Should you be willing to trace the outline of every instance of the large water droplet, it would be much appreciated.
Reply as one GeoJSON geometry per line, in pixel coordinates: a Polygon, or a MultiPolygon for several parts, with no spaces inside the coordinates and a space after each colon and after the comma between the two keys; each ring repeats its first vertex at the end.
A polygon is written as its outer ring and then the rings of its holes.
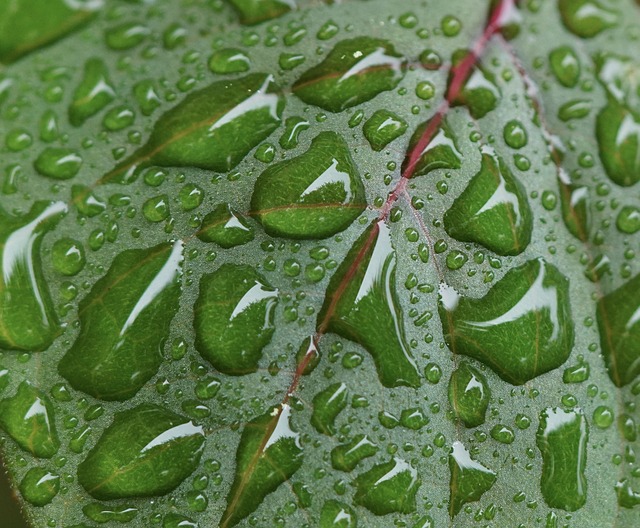
{"type": "Polygon", "coordinates": [[[577,35],[583,38],[591,38],[607,28],[615,26],[618,20],[617,12],[605,7],[596,0],[559,0],[558,5],[562,21],[567,29],[577,35]]]}
{"type": "Polygon", "coordinates": [[[127,22],[110,28],[105,31],[105,40],[108,47],[114,50],[122,51],[130,49],[142,43],[150,33],[149,28],[137,22],[127,22]]]}
{"type": "Polygon", "coordinates": [[[224,248],[229,248],[245,244],[254,239],[254,229],[249,223],[246,218],[236,211],[231,208],[229,204],[223,203],[217,206],[214,210],[206,215],[198,232],[196,237],[205,242],[213,242],[224,248]]]}
{"type": "Polygon", "coordinates": [[[115,258],[106,275],[95,283],[90,293],[79,304],[80,332],[74,344],[58,364],[58,371],[76,388],[103,400],[125,400],[134,395],[157,371],[162,361],[162,348],[168,335],[170,323],[177,310],[179,300],[183,243],[177,242],[173,244],[162,244],[149,249],[124,251],[115,258]]]}
{"type": "Polygon", "coordinates": [[[311,423],[318,432],[328,435],[335,435],[335,421],[339,413],[346,408],[349,394],[347,387],[344,383],[336,383],[329,386],[315,395],[313,399],[313,411],[311,419],[311,423]]]}
{"type": "Polygon", "coordinates": [[[331,452],[331,459],[333,468],[341,471],[350,472],[363,460],[376,454],[380,448],[366,435],[358,434],[350,441],[334,448],[331,452]]]}
{"type": "Polygon", "coordinates": [[[36,202],[28,214],[21,217],[9,216],[0,208],[0,313],[2,313],[2,323],[0,327],[0,346],[4,348],[34,351],[47,349],[59,333],[60,327],[46,284],[42,268],[40,249],[42,238],[60,219],[67,210],[67,206],[61,202],[36,202]]]}
{"type": "Polygon", "coordinates": [[[221,372],[233,375],[243,375],[257,370],[263,349],[271,340],[274,330],[273,316],[278,300],[278,291],[270,286],[264,278],[249,266],[243,265],[224,264],[218,270],[202,278],[200,284],[200,292],[194,308],[195,314],[194,325],[196,333],[195,346],[202,356],[221,372]]]}
{"type": "Polygon", "coordinates": [[[241,50],[232,48],[226,48],[224,49],[218,50],[212,54],[208,64],[211,71],[218,74],[226,74],[246,72],[250,69],[251,63],[248,55],[241,50]]]}
{"type": "Polygon", "coordinates": [[[549,55],[549,61],[552,72],[558,81],[564,86],[570,88],[576,86],[580,77],[581,67],[578,57],[574,50],[568,46],[562,46],[552,50],[549,55]]]}
{"type": "Polygon", "coordinates": [[[450,403],[457,417],[464,423],[466,427],[476,427],[484,423],[487,409],[491,395],[485,376],[467,362],[463,361],[459,365],[456,370],[452,373],[448,390],[450,403]]]}
{"type": "Polygon", "coordinates": [[[335,500],[329,500],[324,503],[320,516],[320,528],[357,528],[357,517],[355,511],[348,505],[335,500]]]}
{"type": "Polygon", "coordinates": [[[192,93],[176,106],[161,116],[155,124],[147,144],[102,178],[103,183],[112,182],[127,183],[137,176],[141,169],[152,165],[163,166],[190,166],[224,173],[239,164],[247,153],[265,139],[279,126],[285,102],[271,75],[261,74],[252,74],[245,77],[217,82],[204,89],[192,93]]]}
{"type": "Polygon", "coordinates": [[[636,276],[612,292],[602,297],[597,304],[597,317],[600,334],[600,342],[606,366],[612,381],[619,387],[629,384],[640,374],[640,274],[636,276]]]}
{"type": "Polygon", "coordinates": [[[540,414],[540,424],[536,437],[536,442],[541,452],[543,459],[543,465],[541,481],[541,490],[546,503],[553,508],[558,508],[569,511],[574,511],[580,508],[585,504],[587,497],[587,481],[584,473],[586,465],[588,430],[586,418],[580,409],[566,411],[559,408],[547,408],[540,414]]]}
{"type": "Polygon", "coordinates": [[[287,404],[283,404],[271,408],[268,412],[249,422],[243,430],[236,456],[236,470],[235,477],[227,498],[227,507],[220,522],[220,528],[229,528],[234,526],[257,509],[266,497],[289,479],[301,467],[303,451],[300,442],[300,435],[291,428],[290,420],[292,408],[287,404]]]}
{"type": "Polygon", "coordinates": [[[74,93],[73,100],[69,108],[69,119],[72,125],[76,126],[80,126],[90,117],[96,114],[112,101],[115,97],[115,91],[109,78],[108,68],[102,59],[92,58],[85,63],[84,74],[83,78],[74,93]]]}
{"type": "MultiPolygon", "coordinates": [[[[429,141],[422,147],[422,151],[415,157],[415,165],[412,169],[411,177],[429,174],[432,170],[441,169],[457,169],[461,167],[462,155],[458,149],[453,132],[444,120],[440,123],[433,118],[418,126],[411,138],[406,152],[412,153],[416,151],[424,137],[430,137],[429,141]]],[[[401,172],[405,173],[409,168],[410,159],[414,156],[406,156],[401,172]]]]}
{"type": "Polygon", "coordinates": [[[339,112],[347,108],[360,104],[373,98],[385,91],[392,90],[396,87],[404,76],[407,62],[405,58],[398,54],[388,41],[367,37],[359,37],[353,39],[343,40],[334,47],[320,64],[306,71],[295,83],[292,88],[293,92],[305,102],[333,112],[339,112]]]}
{"type": "Polygon", "coordinates": [[[405,341],[402,315],[396,292],[396,255],[392,245],[390,229],[382,220],[371,225],[353,246],[329,283],[324,304],[318,318],[321,333],[330,331],[359,343],[372,355],[382,384],[388,387],[403,385],[417,387],[420,383],[420,375],[405,341]]]}
{"type": "Polygon", "coordinates": [[[60,477],[57,475],[43,468],[32,468],[26,473],[19,486],[20,493],[25,500],[36,506],[44,506],[50,503],[58,493],[60,488],[60,477]]]}
{"type": "Polygon", "coordinates": [[[59,180],[64,180],[72,178],[78,173],[83,161],[76,151],[68,148],[64,148],[48,147],[41,152],[34,162],[34,166],[38,173],[47,177],[59,180]]]}
{"type": "Polygon", "coordinates": [[[407,462],[399,458],[395,458],[386,463],[376,465],[365,473],[358,476],[355,480],[356,491],[353,499],[355,503],[365,507],[378,516],[393,513],[412,513],[416,508],[416,495],[421,484],[417,471],[407,462]]]}
{"type": "Polygon", "coordinates": [[[483,494],[489,490],[495,482],[497,477],[495,472],[487,468],[480,463],[472,459],[469,452],[461,442],[457,441],[453,443],[452,450],[449,456],[449,467],[451,476],[450,481],[450,492],[449,513],[451,518],[455,517],[465,504],[479,500],[483,494]]]}
{"type": "Polygon", "coordinates": [[[204,429],[183,417],[154,405],[144,404],[116,414],[112,423],[104,432],[86,458],[78,467],[78,481],[92,496],[100,500],[161,495],[173,490],[197,468],[204,445],[204,429]]]}
{"type": "Polygon", "coordinates": [[[380,151],[393,141],[404,134],[408,126],[405,120],[394,113],[386,110],[378,110],[363,124],[363,133],[365,137],[374,151],[380,151]]]}
{"type": "Polygon", "coordinates": [[[20,384],[15,395],[0,402],[0,425],[21,448],[40,458],[52,458],[58,451],[60,444],[55,424],[54,408],[47,396],[31,384],[26,381],[20,384]]]}
{"type": "Polygon", "coordinates": [[[269,235],[295,238],[326,238],[346,229],[366,207],[364,188],[360,176],[344,139],[334,132],[323,132],[314,139],[308,151],[298,157],[273,165],[265,170],[257,179],[251,202],[252,213],[263,225],[269,235]]]}
{"type": "Polygon", "coordinates": [[[481,168],[444,216],[445,229],[450,236],[462,241],[479,243],[500,255],[515,255],[521,253],[530,242],[533,224],[532,215],[526,196],[526,191],[507,166],[491,149],[484,147],[481,168]]]}
{"type": "Polygon", "coordinates": [[[539,258],[512,269],[481,298],[464,298],[447,285],[441,288],[439,311],[445,334],[445,340],[454,354],[464,354],[479,360],[491,367],[500,377],[515,385],[520,385],[533,378],[558,367],[568,358],[574,343],[574,330],[569,300],[568,281],[554,266],[539,258]]]}
{"type": "Polygon", "coordinates": [[[296,0],[228,0],[236,10],[240,18],[241,23],[247,25],[254,25],[280,16],[292,10],[296,9],[296,0]]]}

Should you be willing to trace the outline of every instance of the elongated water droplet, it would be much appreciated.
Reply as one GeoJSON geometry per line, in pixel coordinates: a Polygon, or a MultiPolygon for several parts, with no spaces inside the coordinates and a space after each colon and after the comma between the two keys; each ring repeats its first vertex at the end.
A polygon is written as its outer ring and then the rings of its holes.
{"type": "Polygon", "coordinates": [[[282,136],[280,137],[279,142],[280,146],[285,149],[292,149],[298,146],[300,135],[301,133],[309,128],[310,124],[308,120],[299,116],[294,116],[286,119],[285,124],[285,129],[282,136]]]}
{"type": "Polygon", "coordinates": [[[288,404],[283,404],[271,408],[268,412],[249,422],[243,430],[236,456],[236,470],[235,477],[227,498],[227,507],[220,522],[220,528],[229,528],[237,524],[257,509],[266,497],[289,479],[301,467],[303,451],[300,442],[300,435],[292,429],[290,422],[292,408],[288,404]]]}
{"type": "Polygon", "coordinates": [[[57,365],[60,374],[68,380],[73,387],[103,400],[125,400],[134,395],[157,371],[162,361],[162,349],[168,334],[171,321],[177,310],[179,300],[183,243],[177,242],[173,244],[162,244],[149,249],[124,251],[115,258],[107,274],[96,282],[91,291],[79,304],[80,333],[74,344],[57,365]]]}
{"type": "Polygon", "coordinates": [[[392,245],[390,228],[381,220],[371,225],[354,245],[330,281],[324,303],[318,318],[321,333],[330,331],[361,344],[372,356],[382,384],[388,387],[403,385],[417,387],[420,383],[420,374],[406,344],[402,316],[395,287],[396,255],[392,245]]]}
{"type": "Polygon", "coordinates": [[[197,236],[201,240],[205,242],[213,242],[224,248],[229,248],[245,244],[253,240],[255,235],[254,230],[245,217],[230,207],[229,204],[224,203],[218,205],[213,211],[205,216],[197,236]]]}
{"type": "Polygon", "coordinates": [[[341,471],[350,472],[363,460],[374,455],[378,452],[379,448],[367,435],[358,434],[350,441],[334,448],[331,452],[331,459],[333,468],[341,471]]]}
{"type": "MultiPolygon", "coordinates": [[[[136,518],[138,513],[138,509],[128,505],[117,505],[109,506],[98,503],[90,503],[82,508],[83,513],[89,518],[95,522],[100,523],[114,522],[125,523],[129,522],[136,518]]],[[[86,528],[85,525],[81,525],[81,528],[86,528]]]]}
{"type": "Polygon", "coordinates": [[[448,391],[450,403],[457,417],[469,428],[476,427],[484,423],[487,409],[491,395],[485,376],[467,362],[463,361],[459,365],[457,369],[452,373],[448,391]]]}
{"type": "Polygon", "coordinates": [[[142,43],[150,33],[149,28],[137,22],[128,22],[110,28],[105,31],[105,40],[108,47],[114,50],[122,51],[130,49],[142,43]]]}
{"type": "Polygon", "coordinates": [[[251,63],[248,55],[241,50],[232,48],[224,48],[213,53],[209,60],[209,68],[213,73],[222,74],[239,73],[248,71],[251,67],[251,63]]]}
{"type": "Polygon", "coordinates": [[[224,173],[234,167],[256,146],[265,139],[279,126],[284,105],[284,100],[271,75],[261,74],[252,74],[245,77],[217,82],[204,89],[192,93],[176,106],[161,116],[155,124],[147,144],[102,178],[101,183],[113,182],[130,183],[142,169],[150,165],[165,166],[190,166],[224,173]]]}
{"type": "Polygon", "coordinates": [[[407,63],[406,59],[397,53],[392,44],[386,41],[369,37],[360,37],[339,42],[321,63],[305,72],[295,83],[292,88],[293,93],[305,102],[333,112],[338,112],[372,99],[381,93],[395,88],[404,76],[407,63]]]}
{"type": "Polygon", "coordinates": [[[567,29],[576,35],[585,38],[592,38],[607,28],[615,26],[618,20],[617,12],[604,7],[601,3],[596,0],[559,0],[558,5],[562,21],[567,29]]]}
{"type": "Polygon", "coordinates": [[[546,503],[553,508],[558,508],[568,511],[575,511],[585,504],[587,497],[587,484],[585,473],[587,451],[588,429],[586,418],[580,409],[566,411],[559,408],[547,408],[540,414],[540,424],[536,437],[536,442],[541,452],[543,460],[543,465],[541,481],[541,490],[546,503]]]}
{"type": "Polygon", "coordinates": [[[300,156],[271,166],[261,174],[256,182],[251,202],[252,213],[262,224],[268,234],[293,238],[325,238],[346,229],[366,207],[366,201],[363,184],[345,141],[335,132],[323,132],[314,139],[308,151],[300,156]]]}
{"type": "Polygon", "coordinates": [[[520,385],[563,364],[569,356],[574,342],[574,330],[569,300],[568,281],[554,266],[539,258],[512,269],[480,299],[460,297],[450,286],[442,286],[439,304],[439,311],[445,334],[445,340],[454,354],[464,354],[479,360],[491,367],[500,377],[515,385],[520,385]]]}
{"type": "Polygon", "coordinates": [[[236,10],[240,18],[241,23],[247,25],[253,25],[279,17],[292,10],[296,9],[296,0],[228,0],[236,10]]]}
{"type": "Polygon", "coordinates": [[[60,327],[44,277],[40,253],[42,238],[61,218],[67,210],[67,206],[61,202],[36,202],[28,214],[21,217],[9,216],[0,208],[0,310],[2,322],[0,326],[0,346],[7,349],[37,351],[47,349],[59,333],[60,327]]]}
{"type": "Polygon", "coordinates": [[[20,384],[15,395],[0,402],[0,425],[21,448],[39,458],[52,458],[58,451],[60,444],[56,430],[54,409],[48,397],[42,392],[31,384],[26,381],[20,384]]]}
{"type": "Polygon", "coordinates": [[[363,127],[363,133],[365,137],[374,151],[380,151],[393,141],[404,134],[408,126],[406,121],[392,112],[385,110],[377,110],[365,123],[363,127]]]}
{"type": "Polygon", "coordinates": [[[144,404],[116,414],[112,424],[106,429],[86,458],[78,467],[78,482],[94,497],[101,500],[162,495],[174,489],[197,468],[204,445],[204,429],[181,416],[154,405],[144,404]]]}
{"type": "MultiPolygon", "coordinates": [[[[430,139],[416,158],[415,166],[411,175],[413,177],[427,174],[435,169],[457,169],[461,167],[462,156],[456,144],[455,137],[445,120],[435,125],[433,118],[418,126],[411,139],[407,151],[412,153],[418,148],[421,141],[427,135],[430,139]]],[[[401,172],[406,173],[409,168],[410,157],[406,156],[401,172]]]]}
{"type": "Polygon", "coordinates": [[[551,50],[549,57],[549,61],[552,72],[558,81],[565,87],[572,88],[577,84],[580,76],[581,68],[580,62],[574,50],[568,46],[562,46],[551,50]]]}
{"type": "Polygon", "coordinates": [[[507,166],[490,148],[484,147],[481,168],[444,216],[445,229],[450,236],[462,241],[479,243],[500,255],[515,255],[521,253],[530,242],[533,226],[532,214],[526,196],[526,191],[507,166]]]}
{"type": "Polygon", "coordinates": [[[349,394],[347,387],[344,383],[337,383],[329,386],[321,392],[317,393],[313,399],[313,411],[311,419],[311,423],[318,432],[328,435],[335,435],[335,421],[340,412],[346,408],[349,394]]]}
{"type": "Polygon", "coordinates": [[[640,374],[640,274],[636,276],[612,292],[601,298],[597,304],[597,317],[601,346],[605,362],[610,378],[619,387],[629,384],[640,374]]]}
{"type": "Polygon", "coordinates": [[[472,459],[470,453],[461,442],[457,441],[453,443],[452,450],[449,456],[449,467],[451,476],[450,481],[450,490],[449,513],[451,518],[454,518],[460,511],[465,504],[480,500],[481,496],[491,488],[495,482],[497,477],[496,473],[478,462],[472,459]]]}
{"type": "Polygon", "coordinates": [[[79,171],[83,161],[79,154],[72,149],[64,148],[49,147],[42,151],[35,161],[34,166],[38,173],[42,175],[53,179],[62,180],[73,178],[79,171]]]}
{"type": "Polygon", "coordinates": [[[416,508],[416,495],[421,485],[421,481],[416,470],[407,462],[399,458],[395,458],[388,462],[376,465],[365,473],[358,476],[355,480],[356,491],[353,500],[357,504],[365,507],[376,515],[384,515],[392,513],[412,513],[416,508]]]}
{"type": "Polygon", "coordinates": [[[561,105],[558,110],[558,117],[560,120],[565,122],[576,119],[581,119],[589,115],[591,111],[591,100],[585,99],[575,99],[561,105]]]}
{"type": "Polygon", "coordinates": [[[618,501],[618,504],[622,507],[630,509],[640,504],[640,492],[633,489],[628,479],[623,479],[615,484],[615,488],[618,501]]]}
{"type": "Polygon", "coordinates": [[[249,266],[243,265],[224,264],[213,273],[204,276],[200,283],[200,292],[194,308],[195,314],[194,325],[196,333],[195,346],[202,356],[221,372],[233,375],[243,375],[257,370],[263,349],[271,340],[275,328],[273,321],[275,308],[278,302],[278,291],[270,286],[264,278],[249,266]]]}
{"type": "Polygon", "coordinates": [[[111,82],[106,64],[101,59],[93,58],[85,62],[84,75],[74,94],[72,103],[69,108],[69,119],[72,125],[76,126],[80,126],[90,117],[96,114],[112,101],[115,97],[115,91],[111,82]]]}

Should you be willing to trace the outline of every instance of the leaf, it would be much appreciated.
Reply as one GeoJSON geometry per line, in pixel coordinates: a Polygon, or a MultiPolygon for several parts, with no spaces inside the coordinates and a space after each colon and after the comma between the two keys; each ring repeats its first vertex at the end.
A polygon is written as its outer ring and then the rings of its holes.
{"type": "MultiPolygon", "coordinates": [[[[0,4],[0,451],[28,526],[129,526],[245,528],[251,526],[333,527],[536,526],[578,528],[625,528],[640,525],[638,398],[640,393],[638,140],[640,67],[637,55],[639,2],[632,0],[487,1],[455,0],[216,0],[204,2],[161,0],[11,0],[0,4]]],[[[3,524],[13,522],[0,505],[3,524]]]]}

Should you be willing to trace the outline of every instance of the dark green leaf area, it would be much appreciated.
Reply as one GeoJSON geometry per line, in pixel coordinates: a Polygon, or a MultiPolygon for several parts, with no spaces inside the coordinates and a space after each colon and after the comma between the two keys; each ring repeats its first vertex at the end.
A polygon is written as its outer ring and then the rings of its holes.
{"type": "Polygon", "coordinates": [[[344,383],[334,383],[318,393],[313,399],[313,411],[311,419],[311,423],[318,432],[328,435],[335,435],[335,421],[340,412],[346,408],[349,394],[347,387],[344,383]]]}
{"type": "Polygon", "coordinates": [[[272,75],[256,73],[240,78],[215,82],[208,87],[190,94],[183,101],[160,117],[155,124],[147,144],[102,178],[102,182],[130,183],[142,168],[153,165],[162,166],[195,167],[224,173],[234,167],[256,146],[279,127],[285,103],[279,88],[275,83],[272,75]]]}
{"type": "Polygon", "coordinates": [[[357,528],[357,517],[355,512],[351,507],[344,503],[334,500],[329,500],[324,503],[320,516],[319,528],[357,528]]]}
{"type": "Polygon", "coordinates": [[[95,499],[104,500],[133,497],[142,497],[162,495],[174,489],[197,468],[204,444],[204,430],[186,418],[154,405],[145,404],[116,414],[112,424],[107,428],[87,457],[78,467],[78,481],[95,499]]]}
{"type": "Polygon", "coordinates": [[[476,299],[460,297],[451,287],[444,286],[441,291],[439,310],[447,344],[454,354],[463,354],[483,362],[509,383],[520,385],[563,364],[569,356],[574,342],[574,329],[569,301],[568,280],[553,266],[540,257],[513,268],[481,298],[476,299]]]}
{"type": "Polygon", "coordinates": [[[372,355],[381,383],[388,388],[403,385],[415,387],[420,385],[420,375],[405,340],[402,313],[397,299],[396,284],[396,256],[391,239],[390,228],[381,220],[372,224],[355,243],[329,283],[324,304],[318,318],[321,332],[330,331],[360,344],[372,355]]]}
{"type": "Polygon", "coordinates": [[[581,410],[577,409],[568,411],[558,408],[547,408],[540,414],[540,423],[536,438],[536,442],[542,454],[543,462],[541,481],[541,489],[546,503],[553,508],[558,508],[569,511],[574,511],[580,508],[585,504],[587,497],[587,482],[585,474],[587,451],[588,427],[586,419],[581,410]]]}
{"type": "Polygon", "coordinates": [[[581,65],[578,57],[575,51],[570,46],[561,46],[550,51],[549,62],[552,72],[557,80],[564,86],[568,88],[574,87],[578,82],[581,70],[581,65]]]}
{"type": "MultiPolygon", "coordinates": [[[[409,143],[407,152],[416,152],[424,137],[433,136],[431,140],[424,145],[417,158],[412,177],[423,175],[437,169],[460,169],[462,162],[462,155],[457,146],[455,136],[445,120],[438,122],[432,118],[417,127],[409,143]]],[[[409,158],[406,157],[402,169],[403,173],[409,169],[409,158]]]]}
{"type": "Polygon", "coordinates": [[[421,485],[421,481],[416,470],[409,463],[397,457],[388,462],[376,465],[366,472],[358,476],[355,480],[356,491],[353,502],[366,508],[376,515],[386,515],[392,513],[410,513],[416,510],[416,495],[421,485]]]}
{"type": "Polygon", "coordinates": [[[0,1],[0,63],[10,63],[31,52],[55,41],[84,24],[95,14],[89,2],[71,2],[64,0],[31,0],[22,2],[8,1],[0,1]]]}
{"type": "Polygon", "coordinates": [[[358,37],[339,42],[320,64],[306,71],[294,84],[292,90],[303,101],[333,112],[338,112],[372,99],[382,92],[392,90],[397,86],[404,76],[407,64],[406,59],[396,52],[392,44],[384,40],[367,37],[358,37]]]}
{"type": "Polygon", "coordinates": [[[58,493],[60,488],[60,476],[42,468],[36,468],[31,469],[26,473],[19,486],[20,493],[24,499],[35,506],[44,506],[52,501],[58,493]]]}
{"type": "Polygon", "coordinates": [[[106,64],[100,59],[96,58],[92,58],[85,63],[84,70],[84,75],[76,89],[74,94],[72,103],[69,108],[69,120],[73,126],[80,126],[90,117],[96,114],[111,102],[115,96],[115,91],[109,78],[109,73],[106,64]]]}
{"type": "Polygon", "coordinates": [[[365,137],[374,151],[380,151],[390,143],[404,134],[408,126],[405,120],[400,117],[396,114],[387,110],[377,110],[366,122],[363,127],[363,133],[365,137]]]}
{"type": "Polygon", "coordinates": [[[484,375],[474,367],[470,365],[468,361],[462,361],[451,376],[448,389],[449,401],[457,417],[464,423],[466,427],[477,427],[485,422],[485,417],[491,394],[487,381],[484,375]]]}
{"type": "Polygon", "coordinates": [[[234,526],[257,509],[267,495],[271,493],[290,478],[302,466],[303,454],[299,436],[290,426],[291,408],[287,403],[272,408],[266,413],[249,422],[244,428],[236,454],[236,470],[234,480],[227,498],[227,507],[220,522],[220,528],[228,528],[234,526]]]}
{"type": "Polygon", "coordinates": [[[203,276],[200,282],[200,292],[194,308],[195,346],[202,356],[221,372],[232,375],[243,375],[257,370],[263,349],[271,340],[274,330],[274,311],[278,301],[278,291],[270,286],[265,279],[250,266],[242,265],[224,264],[213,273],[203,276]]]}
{"type": "Polygon", "coordinates": [[[67,210],[67,206],[61,202],[45,202],[41,201],[34,204],[28,214],[18,217],[9,215],[0,207],[0,259],[2,263],[2,272],[0,276],[0,347],[17,350],[40,351],[47,349],[60,332],[60,326],[43,273],[40,251],[43,236],[56,225],[67,210]]]}
{"type": "Polygon", "coordinates": [[[597,318],[600,335],[600,343],[609,375],[614,383],[620,387],[631,383],[640,373],[640,275],[637,275],[617,289],[601,298],[597,304],[597,318]]]}
{"type": "Polygon", "coordinates": [[[331,236],[347,228],[367,206],[362,180],[349,152],[349,148],[342,137],[333,132],[323,132],[313,140],[308,151],[300,156],[274,165],[265,170],[257,179],[251,202],[252,212],[270,235],[294,238],[319,239],[331,236]]]}
{"type": "MultiPolygon", "coordinates": [[[[496,83],[495,76],[488,70],[478,65],[471,69],[463,87],[453,98],[451,102],[453,106],[466,106],[469,112],[474,119],[480,119],[496,108],[501,97],[501,93],[496,83]]],[[[450,84],[453,79],[455,68],[459,67],[468,58],[469,50],[457,50],[452,57],[453,68],[450,74],[450,84]]]]}
{"type": "Polygon", "coordinates": [[[16,442],[21,448],[40,458],[51,458],[57,453],[60,445],[59,437],[56,431],[53,405],[46,395],[31,384],[26,381],[20,384],[14,396],[0,401],[0,425],[16,442]]]}
{"type": "Polygon", "coordinates": [[[590,38],[594,37],[605,29],[612,27],[616,24],[618,17],[616,13],[602,4],[597,0],[559,0],[558,5],[560,11],[561,19],[566,28],[573,33],[583,38],[590,38]]]}
{"type": "Polygon", "coordinates": [[[296,6],[295,0],[227,0],[236,10],[239,14],[241,23],[247,25],[254,25],[280,16],[290,11],[296,6]]]}
{"type": "Polygon", "coordinates": [[[597,116],[596,127],[600,157],[607,173],[611,180],[622,186],[631,186],[640,181],[640,113],[611,100],[597,116]]]}
{"type": "Polygon", "coordinates": [[[147,249],[125,251],[116,257],[106,275],[96,282],[90,293],[81,301],[79,307],[80,333],[73,345],[58,364],[58,370],[75,388],[102,400],[126,400],[135,394],[157,371],[163,359],[162,349],[169,332],[169,326],[178,308],[179,303],[183,243],[177,242],[173,244],[163,244],[147,249]]]}
{"type": "Polygon", "coordinates": [[[362,434],[358,434],[350,441],[334,448],[331,452],[331,459],[333,468],[341,471],[350,472],[363,460],[374,455],[378,452],[379,448],[367,435],[362,434]]]}
{"type": "Polygon", "coordinates": [[[450,492],[449,513],[451,518],[455,517],[460,511],[465,504],[479,500],[483,494],[491,488],[497,479],[496,473],[471,458],[471,455],[461,442],[457,441],[453,443],[452,450],[449,456],[450,482],[450,492]]]}
{"type": "Polygon", "coordinates": [[[223,203],[215,207],[213,211],[207,214],[204,218],[197,236],[201,241],[214,243],[226,249],[245,244],[253,240],[255,235],[253,227],[249,223],[246,218],[229,206],[229,204],[223,203]]]}
{"type": "Polygon", "coordinates": [[[515,255],[521,253],[527,246],[531,239],[533,221],[525,190],[518,180],[514,177],[507,165],[490,149],[485,149],[482,155],[481,168],[444,216],[444,224],[448,234],[461,241],[479,243],[499,255],[515,255]]]}

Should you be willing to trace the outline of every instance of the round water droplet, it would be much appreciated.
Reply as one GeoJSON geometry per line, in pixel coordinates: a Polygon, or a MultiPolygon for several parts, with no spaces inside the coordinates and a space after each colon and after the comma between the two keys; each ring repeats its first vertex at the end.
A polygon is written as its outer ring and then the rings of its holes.
{"type": "Polygon", "coordinates": [[[32,143],[33,139],[29,132],[23,129],[15,129],[10,131],[6,134],[5,141],[6,146],[11,150],[17,152],[25,149],[29,147],[32,143]]]}
{"type": "Polygon", "coordinates": [[[33,468],[28,471],[19,485],[19,489],[24,499],[35,506],[44,506],[52,501],[58,493],[60,488],[60,477],[54,473],[50,472],[43,468],[33,468]]]}
{"type": "Polygon", "coordinates": [[[419,60],[424,69],[430,70],[436,70],[440,68],[442,64],[442,59],[436,51],[432,49],[427,49],[420,53],[419,60]]]}
{"type": "Polygon", "coordinates": [[[595,426],[601,429],[606,429],[610,427],[613,423],[614,419],[614,415],[613,410],[606,406],[598,406],[593,413],[593,422],[595,426]]]}
{"type": "Polygon", "coordinates": [[[160,195],[149,199],[143,204],[143,213],[146,219],[152,222],[160,222],[168,218],[170,213],[169,204],[169,199],[167,195],[160,195]]]}
{"type": "Polygon", "coordinates": [[[103,124],[106,129],[112,131],[117,131],[132,125],[135,119],[135,114],[132,108],[125,105],[121,105],[114,108],[107,112],[103,120],[103,124]]]}
{"type": "Polygon", "coordinates": [[[459,269],[467,262],[468,258],[466,254],[458,250],[453,250],[448,253],[446,259],[446,263],[447,267],[451,270],[455,270],[459,269]]]}
{"type": "Polygon", "coordinates": [[[82,159],[75,151],[65,148],[56,148],[50,147],[43,151],[34,162],[34,166],[41,175],[55,179],[65,180],[74,177],[78,172],[82,164],[82,159]]]}
{"type": "Polygon", "coordinates": [[[204,197],[204,192],[202,188],[195,184],[189,183],[184,186],[178,193],[178,198],[182,208],[185,211],[190,211],[200,206],[204,197]]]}
{"type": "Polygon", "coordinates": [[[526,130],[520,121],[516,120],[510,120],[505,126],[503,132],[505,143],[512,148],[519,149],[527,145],[528,137],[526,130]]]}
{"type": "Polygon", "coordinates": [[[77,274],[83,269],[86,262],[84,251],[82,243],[70,238],[62,238],[54,243],[51,253],[54,268],[60,273],[67,276],[72,276],[77,274]]]}
{"type": "Polygon", "coordinates": [[[616,226],[620,232],[627,234],[634,234],[640,230],[640,208],[630,205],[628,205],[621,208],[616,220],[616,226]]]}
{"type": "Polygon", "coordinates": [[[549,60],[552,72],[558,81],[564,86],[570,88],[577,85],[579,78],[581,69],[578,57],[574,50],[568,46],[563,46],[553,49],[549,56],[549,60]]]}
{"type": "Polygon", "coordinates": [[[497,424],[491,429],[491,433],[492,438],[501,443],[506,444],[511,444],[515,439],[515,435],[513,429],[505,425],[501,424],[497,424]]]}
{"type": "Polygon", "coordinates": [[[217,51],[213,53],[209,60],[208,67],[214,73],[221,74],[225,74],[245,72],[249,70],[251,66],[251,62],[249,56],[241,50],[233,48],[225,48],[217,51]]]}
{"type": "Polygon", "coordinates": [[[415,90],[416,95],[421,99],[428,100],[434,97],[435,93],[435,86],[429,81],[423,81],[418,83],[415,90]]]}
{"type": "Polygon", "coordinates": [[[454,16],[448,15],[442,19],[441,24],[441,29],[444,35],[448,37],[453,37],[459,34],[462,28],[462,24],[460,20],[454,16]]]}

